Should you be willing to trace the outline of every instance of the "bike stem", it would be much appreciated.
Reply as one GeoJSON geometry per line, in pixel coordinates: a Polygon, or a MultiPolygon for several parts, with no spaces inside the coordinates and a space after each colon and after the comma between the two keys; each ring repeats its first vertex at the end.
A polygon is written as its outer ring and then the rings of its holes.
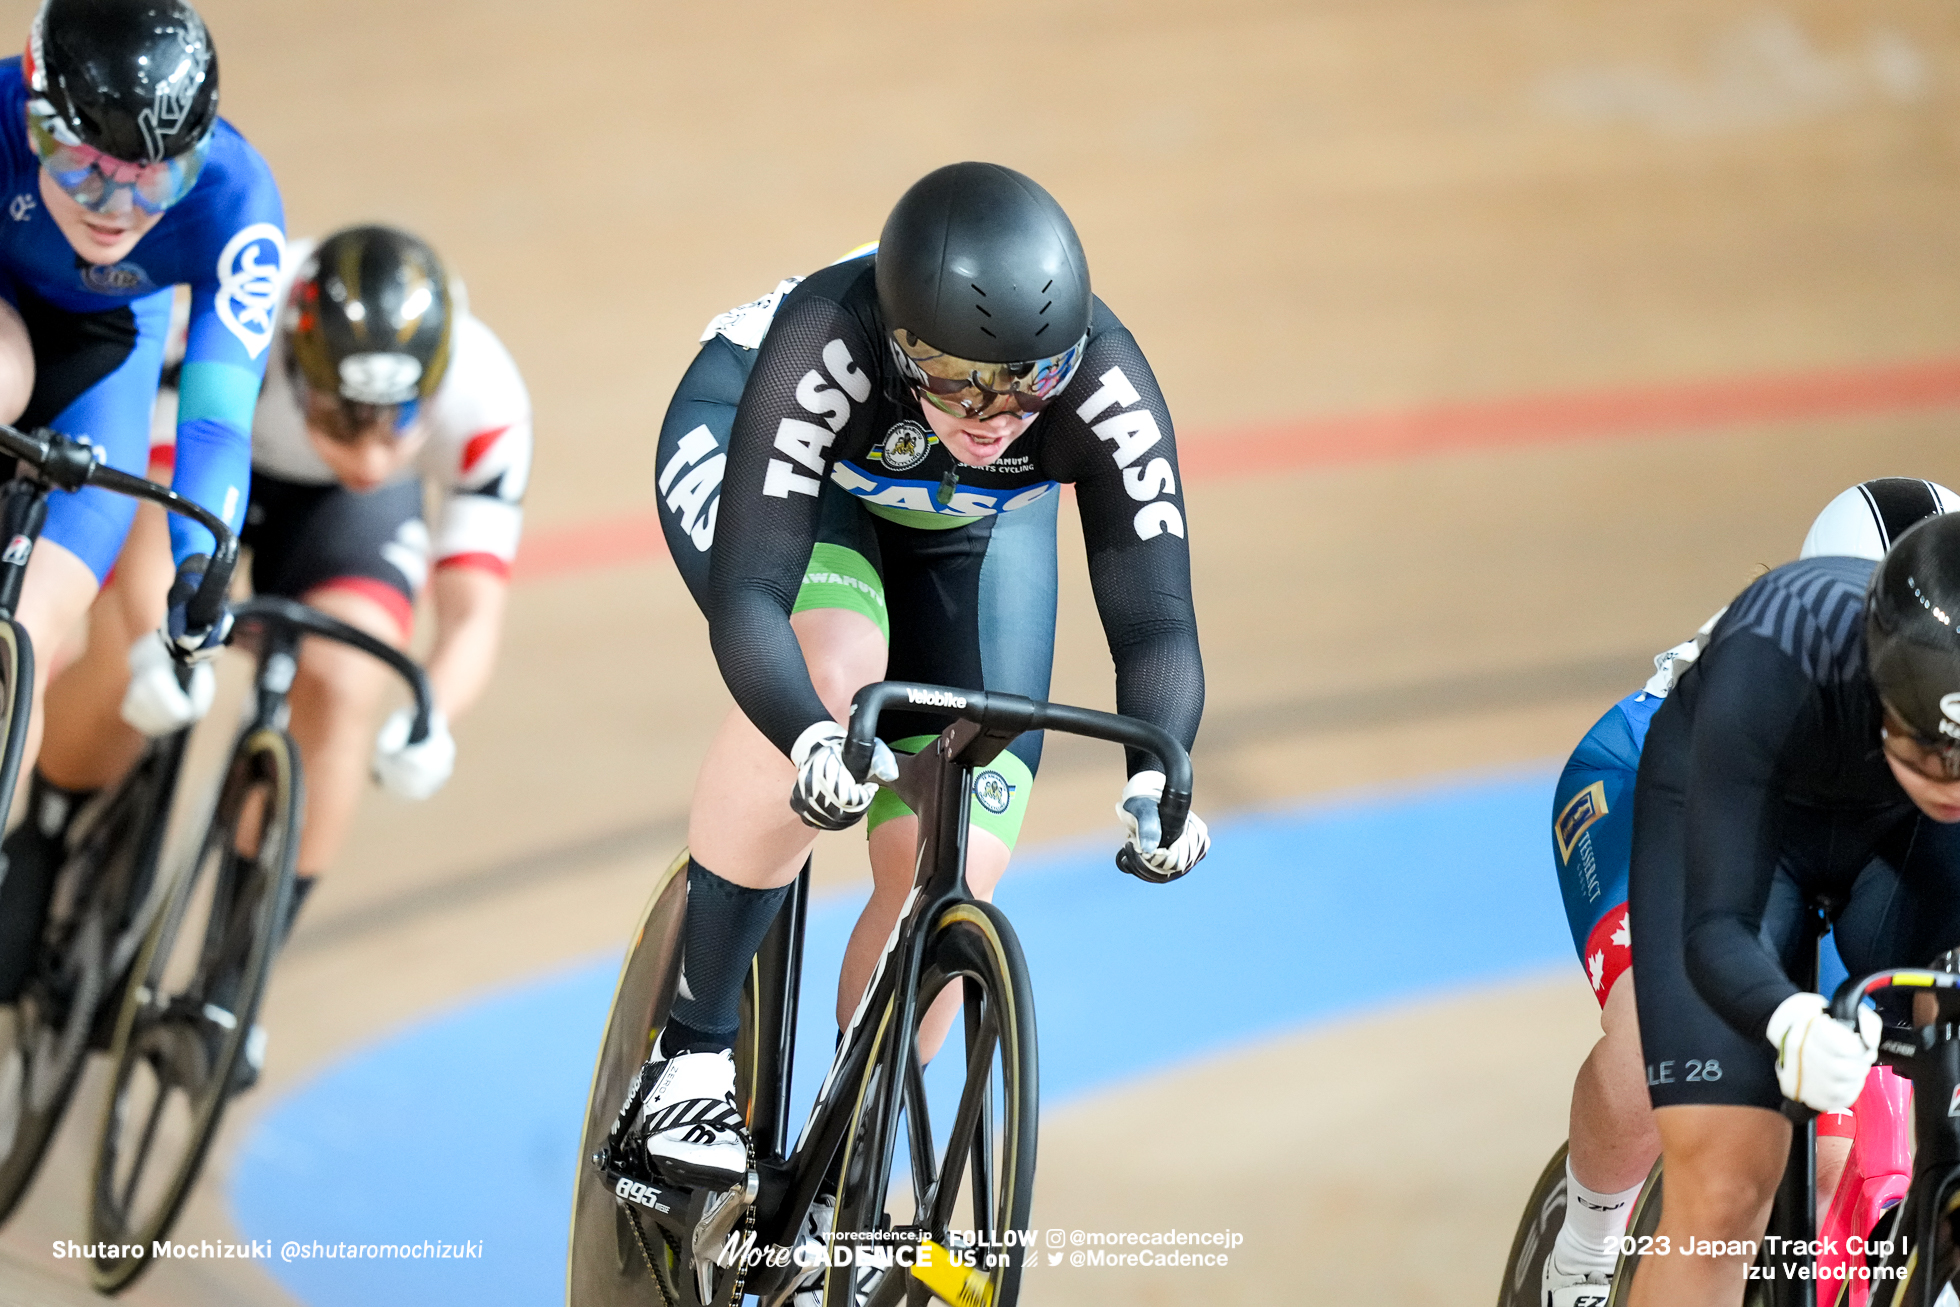
{"type": "Polygon", "coordinates": [[[303,633],[282,623],[267,623],[263,626],[254,686],[256,699],[251,729],[270,729],[276,727],[297,673],[298,647],[303,633]]]}

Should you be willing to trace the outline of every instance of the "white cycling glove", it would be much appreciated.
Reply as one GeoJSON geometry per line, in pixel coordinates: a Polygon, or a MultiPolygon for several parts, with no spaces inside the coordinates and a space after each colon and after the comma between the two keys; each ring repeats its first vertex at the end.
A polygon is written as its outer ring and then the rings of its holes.
{"type": "Polygon", "coordinates": [[[880,783],[895,781],[898,773],[895,757],[883,741],[875,741],[870,775],[863,783],[854,779],[844,765],[843,754],[847,731],[835,721],[825,720],[812,724],[796,739],[789,756],[798,769],[790,806],[807,825],[823,830],[841,830],[855,823],[870,805],[880,783]]]}
{"type": "Polygon", "coordinates": [[[1877,1013],[1868,1007],[1859,1008],[1857,1032],[1829,1016],[1823,995],[1801,991],[1782,1001],[1767,1025],[1767,1037],[1778,1050],[1777,1071],[1779,1087],[1785,1096],[1821,1112],[1841,1112],[1850,1108],[1861,1091],[1876,1056],[1883,1025],[1877,1013]]]}
{"type": "Polygon", "coordinates": [[[440,790],[452,774],[456,753],[456,744],[440,709],[432,710],[428,737],[419,744],[409,744],[408,739],[415,715],[413,707],[404,707],[390,716],[377,735],[372,764],[374,777],[389,792],[404,799],[425,800],[440,790]]]}
{"type": "Polygon", "coordinates": [[[146,632],[134,642],[127,657],[131,675],[120,709],[123,721],[146,736],[157,737],[183,730],[202,718],[211,706],[215,691],[215,674],[209,660],[190,664],[188,690],[178,682],[178,665],[163,637],[158,632],[146,632]]]}
{"type": "Polygon", "coordinates": [[[1206,823],[1194,813],[1188,814],[1179,837],[1167,847],[1160,847],[1161,830],[1158,808],[1166,783],[1165,774],[1155,770],[1145,770],[1132,775],[1115,810],[1125,824],[1127,846],[1154,872],[1167,878],[1185,874],[1208,853],[1209,839],[1206,823]]]}

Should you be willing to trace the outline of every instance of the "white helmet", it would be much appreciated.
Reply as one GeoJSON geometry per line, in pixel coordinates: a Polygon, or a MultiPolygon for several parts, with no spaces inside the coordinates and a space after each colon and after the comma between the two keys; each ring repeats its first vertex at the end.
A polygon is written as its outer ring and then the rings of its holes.
{"type": "Polygon", "coordinates": [[[1880,478],[1861,483],[1837,495],[1816,518],[1804,540],[1799,557],[1850,556],[1880,561],[1899,536],[1924,518],[1960,510],[1960,497],[1945,487],[1929,481],[1907,478],[1880,478]]]}

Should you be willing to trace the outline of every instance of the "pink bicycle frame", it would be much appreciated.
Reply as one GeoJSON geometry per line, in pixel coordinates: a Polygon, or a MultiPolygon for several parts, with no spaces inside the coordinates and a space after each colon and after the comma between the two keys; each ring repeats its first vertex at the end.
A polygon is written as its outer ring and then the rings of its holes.
{"type": "Polygon", "coordinates": [[[1818,1307],[1834,1307],[1848,1277],[1850,1307],[1869,1307],[1871,1281],[1858,1277],[1855,1270],[1868,1264],[1863,1243],[1886,1210],[1903,1200],[1910,1183],[1913,1132],[1910,1083],[1882,1065],[1873,1068],[1853,1109],[1855,1121],[1850,1153],[1819,1234],[1823,1253],[1816,1258],[1818,1307]]]}

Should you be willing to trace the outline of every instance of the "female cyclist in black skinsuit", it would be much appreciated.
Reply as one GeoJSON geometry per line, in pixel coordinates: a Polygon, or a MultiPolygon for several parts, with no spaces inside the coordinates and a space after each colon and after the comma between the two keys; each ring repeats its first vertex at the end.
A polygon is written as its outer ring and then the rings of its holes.
{"type": "MultiPolygon", "coordinates": [[[[1678,1251],[1690,1240],[1753,1241],[1761,1237],[1788,1151],[1791,1124],[1777,1109],[1786,1096],[1820,1111],[1843,1111],[1856,1097],[1877,1051],[1878,1017],[1867,1008],[1856,1032],[1828,1017],[1824,998],[1791,982],[1810,904],[1830,912],[1839,953],[1852,974],[1928,962],[1960,941],[1960,635],[1960,514],[1929,518],[1905,533],[1878,564],[1854,558],[1816,557],[1773,570],[1742,593],[1714,627],[1707,647],[1654,716],[1638,768],[1629,915],[1641,1042],[1667,1176],[1661,1235],[1678,1251]]],[[[1680,1254],[1644,1260],[1633,1290],[1634,1307],[1740,1304],[1749,1257],[1680,1254]]]]}
{"type": "MultiPolygon", "coordinates": [[[[895,796],[852,778],[841,765],[842,720],[857,689],[886,677],[1047,697],[1056,600],[1055,525],[1061,482],[1075,485],[1095,596],[1116,668],[1118,710],[1154,722],[1188,745],[1199,726],[1204,685],[1190,591],[1187,527],[1169,411],[1131,334],[1091,292],[1082,249],[1062,208],[1033,180],[1003,167],[969,162],[940,169],[913,186],[893,209],[878,246],[715,321],[669,408],[657,464],[664,522],[673,554],[709,620],[713,650],[737,705],[720,730],[698,779],[690,820],[689,905],[682,980],[638,1126],[650,1164],[671,1182],[728,1184],[745,1169],[730,1057],[742,976],[818,829],[840,829],[868,813],[876,889],[851,941],[840,985],[840,1014],[855,1007],[911,883],[916,821],[895,796]]],[[[1040,738],[1026,735],[976,779],[968,883],[985,896],[1006,867],[1039,759],[1040,738]]],[[[1158,848],[1155,806],[1164,782],[1154,759],[1133,754],[1120,805],[1134,845],[1158,874],[1178,874],[1204,856],[1208,835],[1195,818],[1173,845],[1158,848]]],[[[941,724],[928,715],[887,715],[890,748],[917,749],[941,724]]],[[[958,1006],[952,993],[924,1029],[928,1055],[958,1006]]],[[[883,744],[873,775],[895,775],[883,744]]]]}

